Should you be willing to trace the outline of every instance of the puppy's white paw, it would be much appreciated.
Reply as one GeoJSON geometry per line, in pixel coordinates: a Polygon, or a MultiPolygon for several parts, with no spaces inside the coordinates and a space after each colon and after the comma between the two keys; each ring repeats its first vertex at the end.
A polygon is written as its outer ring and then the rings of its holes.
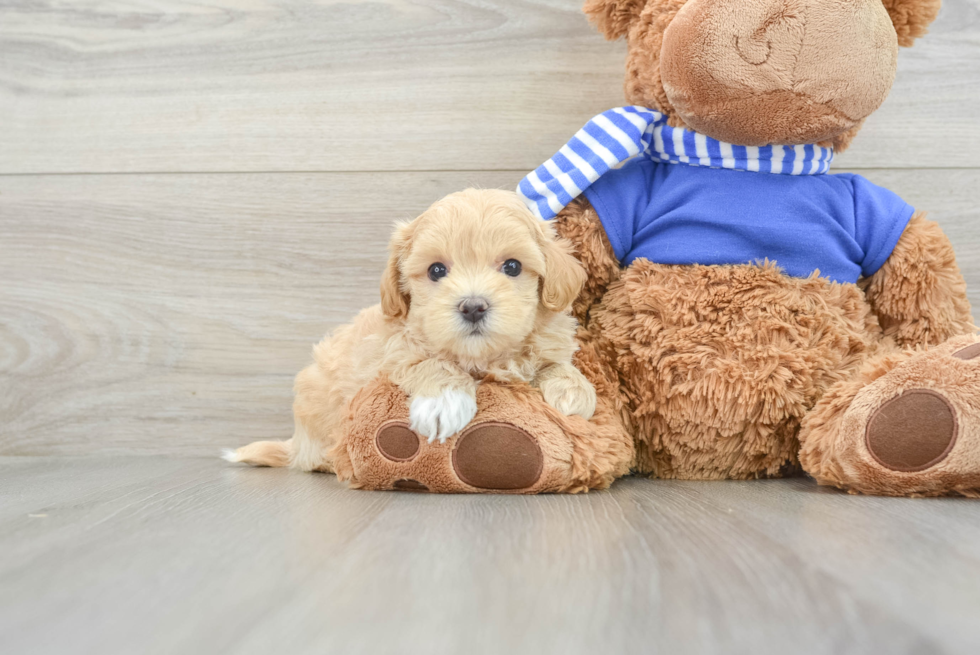
{"type": "Polygon", "coordinates": [[[410,419],[411,429],[426,437],[430,443],[438,437],[441,444],[449,437],[463,429],[473,418],[478,410],[475,397],[465,391],[457,389],[446,389],[438,397],[415,397],[410,403],[410,419]]]}
{"type": "Polygon", "coordinates": [[[541,382],[540,388],[545,400],[559,411],[566,415],[578,415],[589,420],[594,414],[596,406],[596,395],[594,386],[576,369],[574,374],[547,379],[541,382]]]}

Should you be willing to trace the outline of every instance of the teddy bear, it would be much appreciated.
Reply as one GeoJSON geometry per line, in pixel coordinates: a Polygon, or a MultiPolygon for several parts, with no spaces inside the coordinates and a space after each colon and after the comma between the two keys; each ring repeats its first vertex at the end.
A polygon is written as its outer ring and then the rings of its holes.
{"type": "Polygon", "coordinates": [[[598,409],[593,421],[557,415],[532,388],[485,381],[478,397],[479,412],[470,427],[443,444],[425,444],[405,427],[405,397],[385,379],[364,388],[350,408],[347,436],[335,449],[336,472],[355,486],[481,492],[579,491],[604,487],[628,472],[662,478],[701,480],[770,478],[805,472],[821,483],[856,493],[902,496],[980,495],[980,341],[952,246],[940,227],[899,197],[857,175],[827,173],[834,156],[849,147],[865,119],[881,105],[893,83],[899,46],[911,46],[938,14],[940,0],[587,0],[584,11],[606,38],[627,40],[626,105],[597,115],[549,160],[522,180],[517,191],[543,220],[552,220],[587,270],[587,283],[571,308],[581,324],[576,364],[597,389],[598,409]]]}

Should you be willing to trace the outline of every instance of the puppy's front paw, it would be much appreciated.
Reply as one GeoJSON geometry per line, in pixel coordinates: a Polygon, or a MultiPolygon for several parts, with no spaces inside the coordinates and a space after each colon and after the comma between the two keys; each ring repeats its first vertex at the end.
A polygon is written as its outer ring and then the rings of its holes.
{"type": "Polygon", "coordinates": [[[476,396],[459,389],[446,389],[438,397],[414,397],[410,404],[410,421],[412,430],[428,438],[429,443],[438,438],[441,444],[449,437],[463,429],[473,418],[477,411],[476,396]]]}
{"type": "Polygon", "coordinates": [[[591,383],[576,369],[573,374],[558,376],[544,380],[540,383],[540,388],[545,400],[559,411],[566,415],[578,415],[589,420],[594,414],[597,400],[595,390],[591,383]]]}

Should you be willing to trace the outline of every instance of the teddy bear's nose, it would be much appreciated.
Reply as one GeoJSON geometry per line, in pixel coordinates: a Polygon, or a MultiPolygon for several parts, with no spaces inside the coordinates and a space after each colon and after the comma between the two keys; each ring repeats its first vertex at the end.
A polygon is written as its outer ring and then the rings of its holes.
{"type": "Polygon", "coordinates": [[[742,59],[749,64],[756,66],[766,63],[772,57],[778,58],[790,53],[784,52],[787,48],[792,52],[798,49],[800,39],[805,29],[805,8],[797,6],[802,4],[801,0],[780,1],[773,3],[751,3],[745,10],[745,18],[738,27],[741,32],[735,35],[735,50],[742,59]],[[749,18],[751,8],[762,13],[749,18]]]}
{"type": "Polygon", "coordinates": [[[458,309],[463,318],[467,321],[475,324],[483,320],[489,308],[489,303],[485,298],[479,297],[471,297],[465,299],[459,304],[458,309]]]}

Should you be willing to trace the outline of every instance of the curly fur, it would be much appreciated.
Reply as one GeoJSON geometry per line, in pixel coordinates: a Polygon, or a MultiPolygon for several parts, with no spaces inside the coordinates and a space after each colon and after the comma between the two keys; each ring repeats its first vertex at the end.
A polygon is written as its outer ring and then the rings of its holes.
{"type": "Polygon", "coordinates": [[[885,336],[892,338],[900,346],[920,346],[937,345],[954,336],[975,331],[969,303],[966,296],[966,285],[956,261],[952,245],[937,223],[925,219],[924,214],[918,213],[911,220],[893,253],[879,271],[862,283],[869,303],[877,316],[885,336]]]}
{"type": "Polygon", "coordinates": [[[696,479],[748,478],[776,474],[785,466],[796,463],[796,433],[801,419],[828,387],[854,371],[873,344],[877,325],[855,286],[835,284],[820,278],[794,279],[785,276],[774,266],[664,266],[641,260],[632,265],[610,289],[592,316],[614,348],[616,365],[631,412],[638,451],[637,470],[662,477],[696,479]]]}

